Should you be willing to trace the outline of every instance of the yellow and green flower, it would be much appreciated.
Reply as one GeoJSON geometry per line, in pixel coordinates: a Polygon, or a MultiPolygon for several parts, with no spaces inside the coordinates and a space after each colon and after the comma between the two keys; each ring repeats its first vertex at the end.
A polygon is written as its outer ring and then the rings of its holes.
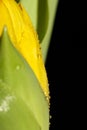
{"type": "MultiPolygon", "coordinates": [[[[48,43],[50,38],[48,34],[51,34],[51,25],[53,24],[53,20],[51,18],[51,23],[46,26],[43,27],[46,29],[39,29],[41,25],[39,21],[37,30],[39,35],[40,41],[38,40],[38,36],[34,28],[36,28],[36,24],[32,25],[33,20],[35,17],[32,19],[33,14],[30,20],[29,13],[30,12],[32,12],[32,6],[31,11],[26,11],[30,1],[31,4],[31,0],[21,0],[18,3],[14,0],[0,0],[0,129],[3,130],[49,130],[49,89],[47,76],[45,68],[44,60],[46,56],[47,51],[46,46],[46,44],[42,45],[47,41],[48,43]],[[42,35],[40,35],[41,33],[42,31],[42,35]]],[[[48,18],[44,16],[45,20],[48,18]]],[[[55,8],[54,13],[55,15],[55,12],[56,8],[55,8]]],[[[39,0],[38,1],[39,4],[40,3],[39,0]]],[[[41,14],[38,15],[41,16],[41,14]]],[[[50,19],[50,14],[49,17],[50,19]]]]}

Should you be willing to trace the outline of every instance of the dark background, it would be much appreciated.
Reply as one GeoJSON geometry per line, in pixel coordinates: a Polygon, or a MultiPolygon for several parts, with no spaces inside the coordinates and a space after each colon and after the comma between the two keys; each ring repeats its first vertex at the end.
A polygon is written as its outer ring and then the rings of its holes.
{"type": "Polygon", "coordinates": [[[85,1],[78,1],[74,1],[60,0],[59,2],[55,20],[55,22],[51,39],[50,45],[46,62],[46,66],[49,82],[50,87],[51,103],[50,113],[52,116],[50,123],[51,122],[50,130],[64,130],[68,128],[71,129],[79,128],[83,127],[87,128],[85,125],[86,119],[85,121],[86,113],[86,106],[87,98],[86,89],[87,83],[86,77],[87,73],[87,49],[86,51],[87,45],[87,19],[86,21],[87,13],[87,6],[85,1]]]}

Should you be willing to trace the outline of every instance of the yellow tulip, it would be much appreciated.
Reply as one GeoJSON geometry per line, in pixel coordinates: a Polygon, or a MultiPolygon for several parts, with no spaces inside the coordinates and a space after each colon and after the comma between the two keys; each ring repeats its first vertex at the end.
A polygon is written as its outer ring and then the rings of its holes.
{"type": "Polygon", "coordinates": [[[20,3],[17,3],[13,0],[0,0],[0,36],[1,36],[4,26],[7,26],[8,32],[9,35],[12,42],[15,47],[21,54],[26,60],[31,67],[35,74],[45,95],[47,98],[48,101],[49,99],[49,92],[48,81],[46,72],[42,56],[39,42],[37,34],[32,25],[32,23],[28,15],[23,7],[20,3]]]}

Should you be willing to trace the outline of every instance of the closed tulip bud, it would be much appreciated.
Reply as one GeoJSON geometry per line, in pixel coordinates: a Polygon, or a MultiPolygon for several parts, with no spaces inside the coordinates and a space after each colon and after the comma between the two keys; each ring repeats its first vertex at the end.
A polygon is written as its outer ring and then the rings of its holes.
{"type": "Polygon", "coordinates": [[[15,47],[22,55],[26,60],[31,67],[39,81],[43,90],[45,95],[46,95],[47,99],[49,98],[49,93],[47,77],[43,61],[40,48],[39,42],[37,34],[34,29],[30,19],[25,10],[20,3],[18,4],[13,0],[0,0],[0,32],[0,36],[1,36],[4,26],[7,26],[9,36],[10,36],[12,42],[15,47]]]}
{"type": "Polygon", "coordinates": [[[13,0],[0,0],[0,129],[3,130],[48,130],[49,128],[49,92],[47,76],[42,56],[39,42],[37,34],[33,27],[33,26],[30,19],[22,5],[13,0]]]}

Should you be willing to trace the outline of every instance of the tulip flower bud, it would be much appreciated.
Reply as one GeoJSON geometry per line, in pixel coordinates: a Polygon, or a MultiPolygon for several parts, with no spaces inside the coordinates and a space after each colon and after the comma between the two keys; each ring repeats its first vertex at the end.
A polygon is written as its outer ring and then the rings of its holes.
{"type": "Polygon", "coordinates": [[[42,56],[39,42],[37,34],[34,29],[30,19],[25,10],[20,3],[18,3],[14,0],[0,0],[0,129],[3,130],[48,130],[49,128],[49,103],[48,105],[49,99],[49,92],[47,76],[42,56]]]}
{"type": "Polygon", "coordinates": [[[25,10],[20,3],[16,3],[16,1],[12,0],[0,0],[0,32],[0,36],[1,36],[4,26],[7,26],[8,32],[9,35],[12,42],[15,47],[22,55],[26,60],[34,72],[36,76],[39,81],[44,93],[47,98],[48,101],[49,99],[49,94],[48,83],[47,76],[43,61],[41,53],[41,51],[39,43],[38,37],[33,27],[30,19],[25,10]]]}

